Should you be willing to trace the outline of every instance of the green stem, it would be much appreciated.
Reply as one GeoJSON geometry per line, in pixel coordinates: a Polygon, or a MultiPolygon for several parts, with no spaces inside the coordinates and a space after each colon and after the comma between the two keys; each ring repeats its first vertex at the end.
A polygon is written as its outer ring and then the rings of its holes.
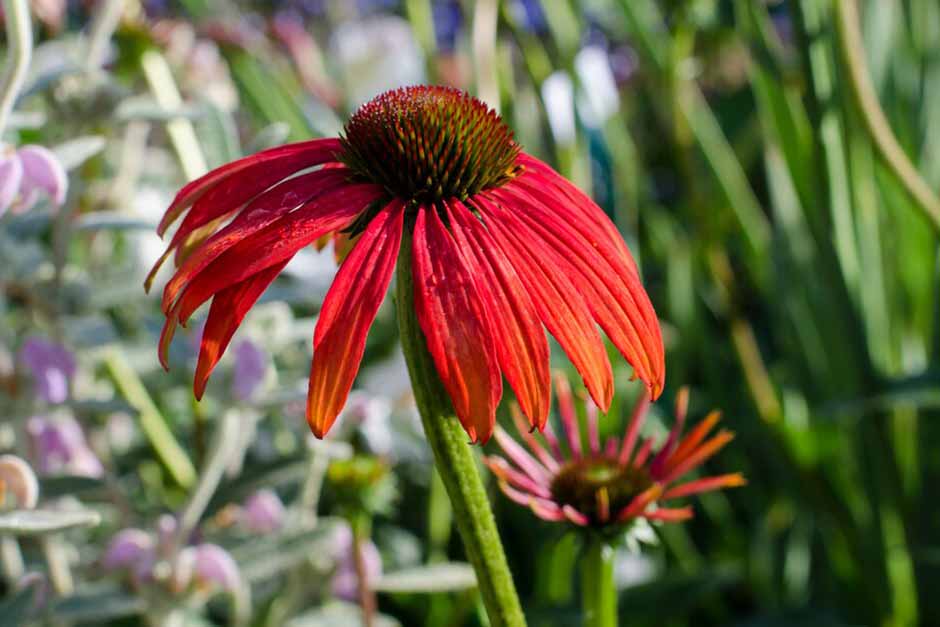
{"type": "Polygon", "coordinates": [[[614,582],[614,549],[602,538],[590,538],[583,558],[581,584],[583,621],[584,627],[614,627],[618,626],[617,611],[617,594],[614,582]]]}
{"type": "Polygon", "coordinates": [[[837,0],[835,4],[840,53],[847,72],[848,83],[857,108],[879,156],[913,199],[936,231],[940,231],[940,199],[923,179],[898,142],[879,103],[867,66],[865,49],[860,30],[857,0],[837,0]]]}
{"type": "Polygon", "coordinates": [[[490,506],[468,439],[454,413],[449,399],[439,379],[415,315],[411,266],[411,233],[406,227],[397,268],[397,309],[402,348],[406,359],[416,402],[438,470],[454,509],[454,516],[469,559],[475,570],[478,584],[492,627],[522,627],[526,624],[490,506]]]}
{"type": "Polygon", "coordinates": [[[16,100],[25,81],[32,53],[33,41],[29,9],[27,0],[4,0],[3,5],[6,17],[6,25],[8,60],[8,69],[0,90],[0,135],[5,130],[16,100]]]}

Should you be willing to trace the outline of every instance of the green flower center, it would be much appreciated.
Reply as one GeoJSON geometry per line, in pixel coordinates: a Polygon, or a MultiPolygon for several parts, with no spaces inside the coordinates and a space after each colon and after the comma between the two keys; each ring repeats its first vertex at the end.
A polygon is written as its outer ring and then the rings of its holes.
{"type": "Polygon", "coordinates": [[[464,199],[483,190],[501,185],[517,174],[516,160],[519,150],[511,130],[494,111],[481,101],[455,89],[437,86],[405,87],[384,93],[360,107],[346,124],[342,138],[343,150],[338,158],[361,179],[384,186],[392,194],[402,199],[432,202],[448,198],[464,199]]]}
{"type": "Polygon", "coordinates": [[[589,517],[594,524],[602,524],[600,509],[605,500],[611,519],[638,495],[652,485],[652,480],[645,470],[620,466],[616,460],[603,457],[594,457],[570,462],[561,468],[553,480],[550,487],[553,498],[559,503],[570,506],[589,517]]]}

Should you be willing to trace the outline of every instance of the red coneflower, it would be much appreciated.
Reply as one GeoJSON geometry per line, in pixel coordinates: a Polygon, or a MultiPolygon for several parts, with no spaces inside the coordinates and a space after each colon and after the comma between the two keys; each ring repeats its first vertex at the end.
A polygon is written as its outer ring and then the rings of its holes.
{"type": "Polygon", "coordinates": [[[544,163],[522,152],[500,117],[480,101],[452,88],[420,86],[388,91],[361,107],[347,123],[343,137],[307,141],[263,151],[219,168],[183,187],[158,227],[161,234],[182,215],[184,219],[154,271],[174,252],[179,267],[164,289],[162,308],[167,317],[159,348],[163,365],[177,323],[184,324],[198,307],[212,298],[193,384],[197,397],[247,311],[297,251],[330,235],[347,254],[324,301],[316,328],[306,416],[315,435],[324,436],[340,412],[359,368],[367,334],[393,275],[404,228],[411,232],[415,313],[441,380],[466,431],[472,441],[486,441],[492,432],[504,374],[530,424],[541,429],[547,420],[550,397],[549,350],[543,325],[557,340],[580,373],[597,406],[608,408],[613,390],[611,369],[597,323],[656,397],[662,389],[665,368],[659,324],[630,253],[613,224],[595,203],[544,163]]]}
{"type": "Polygon", "coordinates": [[[692,517],[692,507],[669,507],[664,502],[705,492],[744,485],[746,481],[739,472],[678,483],[686,474],[698,467],[733,439],[733,433],[723,430],[708,439],[721,414],[715,410],[685,436],[681,437],[687,411],[688,391],[684,387],[677,396],[675,423],[665,442],[655,451],[653,437],[639,441],[640,431],[649,408],[650,398],[645,392],[635,405],[623,439],[610,438],[602,445],[598,436],[598,408],[588,399],[584,407],[587,424],[588,442],[587,451],[583,446],[573,397],[564,376],[557,376],[555,387],[559,413],[567,444],[567,454],[549,424],[544,429],[544,445],[525,425],[514,405],[512,413],[517,427],[531,454],[502,429],[496,428],[496,440],[508,459],[492,455],[484,461],[498,478],[501,490],[513,501],[530,508],[540,518],[551,521],[568,521],[578,526],[605,529],[616,529],[639,518],[668,522],[682,521],[692,517]]]}

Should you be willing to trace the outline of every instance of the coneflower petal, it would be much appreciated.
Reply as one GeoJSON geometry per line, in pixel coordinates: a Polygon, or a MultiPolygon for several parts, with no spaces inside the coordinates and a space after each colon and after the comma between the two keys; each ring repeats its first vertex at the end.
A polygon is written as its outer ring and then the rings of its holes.
{"type": "Polygon", "coordinates": [[[589,392],[600,408],[606,412],[609,407],[613,391],[613,377],[606,350],[583,298],[568,278],[554,265],[539,262],[548,253],[537,246],[538,239],[531,235],[528,229],[513,222],[508,211],[481,193],[472,200],[484,215],[488,230],[493,236],[494,242],[513,266],[533,300],[537,313],[548,330],[556,339],[582,377],[589,392]]]}
{"type": "MultiPolygon", "coordinates": [[[[617,272],[626,285],[636,286],[640,279],[636,263],[617,228],[602,209],[575,186],[555,172],[548,173],[532,173],[518,177],[516,183],[537,197],[550,208],[562,215],[609,263],[611,268],[617,272]]],[[[652,306],[640,308],[648,327],[658,338],[659,343],[662,343],[659,321],[652,306]]],[[[664,368],[664,357],[660,356],[659,369],[664,368]]]]}
{"type": "MultiPolygon", "coordinates": [[[[215,189],[209,192],[192,206],[186,214],[180,226],[172,237],[169,247],[185,248],[184,242],[192,241],[194,234],[207,231],[211,234],[219,224],[223,224],[234,216],[239,217],[247,207],[245,203],[252,204],[272,190],[280,188],[278,193],[282,195],[285,189],[289,191],[297,187],[311,187],[303,181],[309,174],[339,174],[343,181],[348,181],[351,174],[342,164],[330,162],[321,165],[313,172],[306,172],[297,176],[285,177],[283,173],[275,179],[276,173],[265,171],[259,174],[259,180],[270,183],[255,195],[247,195],[240,204],[235,204],[231,201],[218,201],[215,197],[215,189]]],[[[288,197],[287,202],[297,200],[293,207],[302,204],[302,199],[288,197]]],[[[273,210],[269,199],[263,203],[273,210]]],[[[177,255],[177,264],[180,260],[181,250],[177,255]]],[[[234,181],[230,184],[240,184],[234,181]]],[[[225,183],[219,189],[224,189],[225,183]]]]}
{"type": "Polygon", "coordinates": [[[442,222],[435,209],[421,207],[418,212],[414,229],[413,252],[413,268],[416,315],[440,378],[451,399],[455,412],[473,442],[487,442],[495,423],[495,411],[502,392],[502,383],[489,319],[481,301],[481,294],[470,271],[453,238],[442,222]]]}
{"type": "Polygon", "coordinates": [[[394,201],[376,215],[362,234],[337,274],[323,304],[314,334],[314,351],[307,399],[307,420],[315,436],[322,438],[332,425],[345,403],[360,366],[368,332],[383,301],[396,264],[402,235],[404,210],[402,201],[394,201]]]}
{"type": "Polygon", "coordinates": [[[580,430],[572,392],[564,373],[556,372],[554,379],[556,397],[558,401],[558,411],[567,440],[571,457],[576,460],[581,460],[583,453],[580,430]]]}
{"type": "Polygon", "coordinates": [[[224,165],[189,183],[180,190],[167,210],[158,227],[158,234],[163,235],[168,227],[189,207],[212,192],[213,204],[204,203],[205,210],[211,214],[226,213],[243,204],[264,189],[300,169],[311,167],[336,160],[335,156],[341,149],[340,141],[336,138],[310,140],[271,148],[224,165]]]}
{"type": "MultiPolygon", "coordinates": [[[[542,464],[551,473],[555,473],[559,470],[560,465],[556,458],[542,445],[531,431],[531,427],[527,422],[521,411],[516,403],[511,403],[509,408],[514,424],[519,435],[542,464]]],[[[547,428],[543,433],[549,431],[547,428]]]]}
{"type": "Polygon", "coordinates": [[[476,267],[471,269],[480,279],[476,283],[485,295],[484,304],[489,308],[498,359],[503,373],[515,393],[523,412],[534,427],[542,428],[547,420],[550,402],[549,348],[543,327],[530,297],[512,266],[494,243],[492,236],[481,222],[459,200],[449,204],[450,227],[458,246],[467,253],[467,260],[476,267]]]}
{"type": "Polygon", "coordinates": [[[671,456],[676,449],[679,439],[684,428],[687,414],[689,394],[689,390],[686,385],[680,388],[676,397],[675,410],[675,415],[673,426],[665,443],[661,446],[659,451],[654,457],[650,464],[650,471],[653,476],[660,476],[667,461],[673,466],[676,462],[671,456]]]}
{"type": "Polygon", "coordinates": [[[518,162],[524,166],[526,171],[519,179],[532,178],[538,187],[550,189],[556,189],[563,194],[568,201],[566,205],[570,206],[581,214],[585,219],[581,224],[598,229],[606,235],[616,248],[625,265],[638,275],[638,270],[634,259],[617,228],[603,210],[581,190],[544,162],[526,153],[519,153],[518,162]]]}
{"type": "Polygon", "coordinates": [[[286,262],[270,267],[243,281],[223,290],[214,296],[202,335],[199,355],[194,378],[194,394],[197,400],[201,400],[209,377],[226,349],[234,333],[249,310],[278,275],[287,263],[286,262]]]}
{"type": "Polygon", "coordinates": [[[633,409],[627,427],[620,451],[618,461],[620,465],[626,466],[629,462],[639,435],[639,431],[643,423],[651,401],[648,391],[643,390],[633,409]]]}
{"type": "Polygon", "coordinates": [[[735,437],[731,431],[722,431],[708,440],[679,462],[673,463],[671,459],[667,463],[661,478],[662,482],[669,483],[680,476],[702,464],[715,454],[735,437]]]}
{"type": "Polygon", "coordinates": [[[643,516],[649,520],[656,520],[664,522],[678,522],[690,519],[694,516],[692,507],[685,507],[681,508],[660,508],[652,512],[647,513],[643,516]]]}
{"type": "Polygon", "coordinates": [[[721,412],[716,410],[711,412],[700,422],[682,439],[671,456],[668,462],[672,465],[678,464],[694,452],[708,434],[714,427],[720,419],[721,412]]]}
{"type": "Polygon", "coordinates": [[[179,320],[186,321],[191,313],[215,293],[266,268],[291,258],[302,248],[324,234],[347,226],[366,205],[380,196],[381,192],[376,186],[363,184],[344,186],[319,199],[308,208],[290,213],[228,249],[193,277],[189,283],[182,287],[182,282],[174,282],[172,291],[169,285],[164,294],[164,310],[169,311],[180,287],[179,300],[179,320]]]}
{"type": "Polygon", "coordinates": [[[491,471],[495,475],[500,479],[507,482],[518,489],[526,491],[536,496],[547,499],[551,498],[551,493],[549,488],[545,484],[541,483],[525,472],[516,468],[503,458],[494,456],[485,458],[485,462],[491,471]]]}
{"type": "Polygon", "coordinates": [[[509,435],[500,427],[497,426],[494,431],[494,436],[497,442],[507,456],[517,467],[523,471],[534,481],[543,485],[548,485],[551,479],[551,475],[550,471],[531,455],[509,435]]]}
{"type": "Polygon", "coordinates": [[[679,498],[730,487],[737,487],[745,485],[746,481],[741,473],[732,473],[728,474],[694,480],[678,486],[670,488],[663,496],[663,500],[679,498]]]}
{"type": "MultiPolygon", "coordinates": [[[[165,288],[164,295],[172,295],[191,277],[200,271],[227,249],[279,219],[295,208],[299,211],[314,209],[320,199],[344,185],[348,175],[337,169],[331,169],[300,176],[280,184],[259,195],[226,226],[211,234],[202,245],[182,263],[178,260],[180,267],[165,288]]],[[[189,236],[198,235],[202,229],[198,229],[189,236]]],[[[183,246],[189,246],[188,240],[177,250],[183,250],[183,246]]],[[[154,268],[155,272],[163,262],[159,261],[154,268]]],[[[215,223],[211,223],[201,228],[211,228],[215,223]]],[[[173,247],[172,242],[168,251],[173,247]]]]}
{"type": "Polygon", "coordinates": [[[646,320],[655,314],[645,290],[636,275],[622,268],[619,273],[598,250],[600,242],[585,239],[571,224],[571,218],[564,219],[514,181],[501,188],[487,192],[507,205],[520,208],[514,214],[514,218],[528,226],[553,254],[554,262],[565,267],[590,307],[595,319],[650,389],[651,396],[655,399],[662,391],[664,371],[660,366],[663,350],[657,322],[651,329],[646,320]]]}

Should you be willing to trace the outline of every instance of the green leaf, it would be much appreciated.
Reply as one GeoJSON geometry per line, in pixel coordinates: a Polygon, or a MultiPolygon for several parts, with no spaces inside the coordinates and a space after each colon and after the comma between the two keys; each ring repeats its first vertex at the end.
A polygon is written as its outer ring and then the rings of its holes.
{"type": "Polygon", "coordinates": [[[78,590],[74,595],[59,601],[52,607],[52,612],[58,620],[71,622],[88,621],[98,625],[107,620],[142,614],[146,611],[146,603],[143,598],[130,595],[119,588],[111,585],[101,585],[78,590]]]}
{"type": "Polygon", "coordinates": [[[375,591],[393,593],[433,593],[457,591],[475,588],[477,584],[475,575],[471,566],[466,563],[439,563],[419,567],[406,569],[382,575],[374,585],[375,591]]]}
{"type": "MultiPolygon", "coordinates": [[[[318,609],[305,613],[290,620],[284,627],[359,627],[364,625],[362,618],[362,611],[358,606],[344,602],[334,601],[318,609]]],[[[373,627],[399,627],[400,623],[393,618],[382,614],[374,615],[373,627]]]]}
{"type": "Polygon", "coordinates": [[[100,515],[96,512],[88,510],[70,511],[36,510],[17,510],[0,513],[0,534],[6,534],[18,536],[36,536],[59,532],[78,527],[90,527],[97,526],[100,522],[100,515]]]}
{"type": "Polygon", "coordinates": [[[70,171],[80,166],[88,160],[100,153],[106,147],[106,141],[104,137],[96,135],[90,135],[76,138],[57,145],[51,149],[55,154],[66,171],[70,171]]]}

